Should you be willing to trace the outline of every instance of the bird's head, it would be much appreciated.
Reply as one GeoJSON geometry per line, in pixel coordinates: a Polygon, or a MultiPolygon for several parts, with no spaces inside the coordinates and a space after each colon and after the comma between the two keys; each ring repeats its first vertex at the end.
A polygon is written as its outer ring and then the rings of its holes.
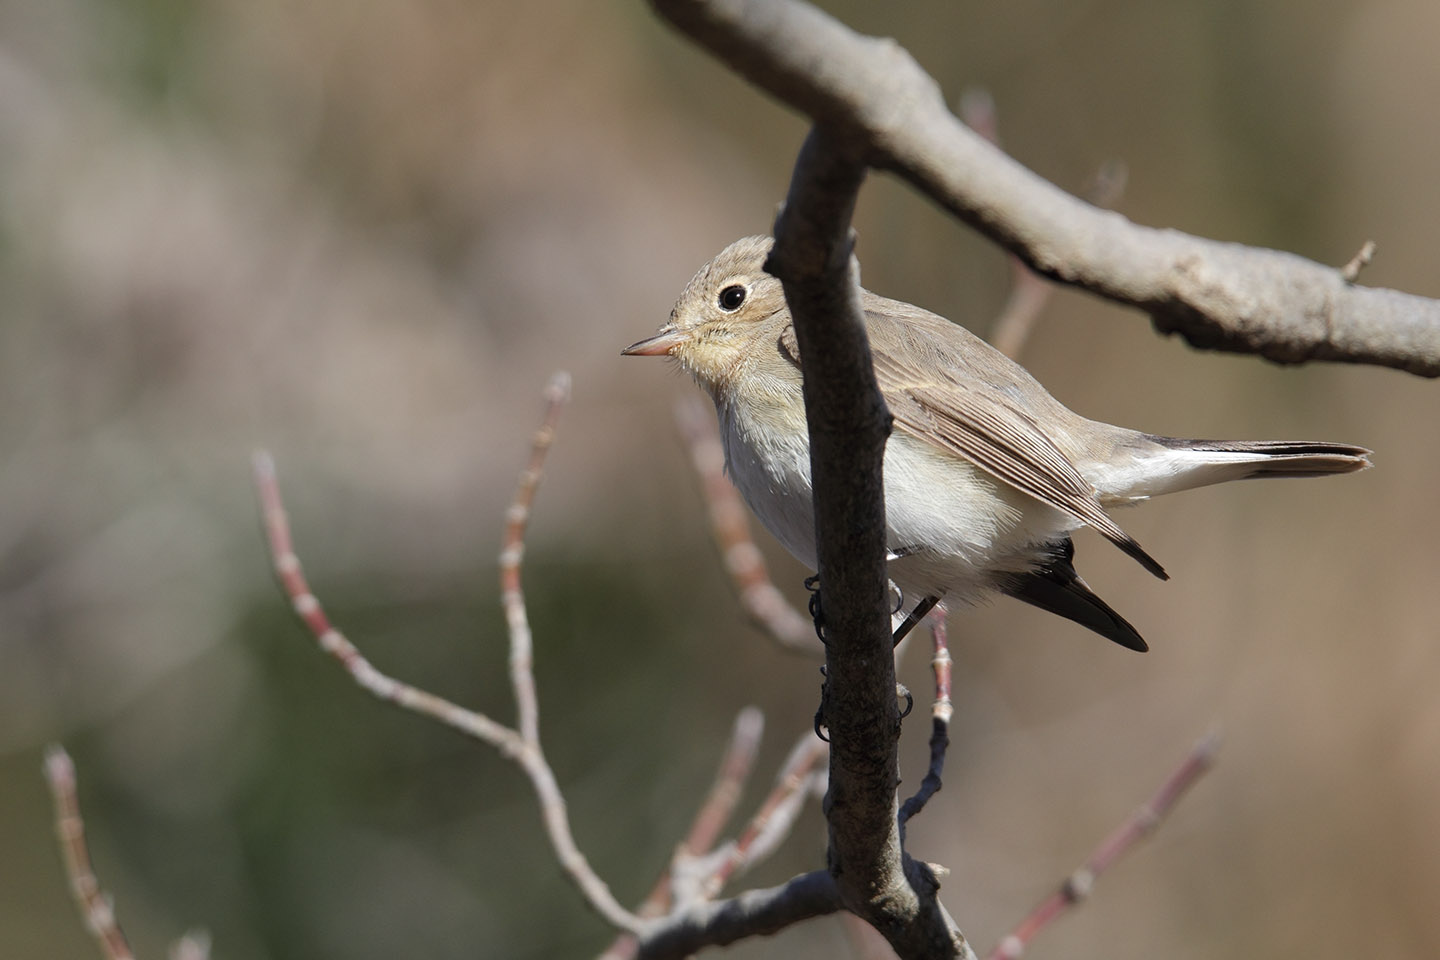
{"type": "Polygon", "coordinates": [[[669,319],[655,335],[625,348],[621,355],[671,356],[715,397],[728,392],[759,356],[768,356],[773,350],[755,350],[758,340],[775,337],[783,329],[785,303],[781,282],[763,269],[773,242],[769,237],[747,237],[731,244],[697,272],[675,304],[669,319]]]}

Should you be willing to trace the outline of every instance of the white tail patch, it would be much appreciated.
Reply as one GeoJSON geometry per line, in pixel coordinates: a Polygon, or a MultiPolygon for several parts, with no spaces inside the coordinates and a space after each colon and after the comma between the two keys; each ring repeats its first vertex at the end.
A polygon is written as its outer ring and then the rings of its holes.
{"type": "Polygon", "coordinates": [[[1096,464],[1092,478],[1106,503],[1132,501],[1218,483],[1264,476],[1287,477],[1315,476],[1351,472],[1369,467],[1369,450],[1344,444],[1276,441],[1254,441],[1220,442],[1183,440],[1153,437],[1154,446],[1118,463],[1096,464]]]}

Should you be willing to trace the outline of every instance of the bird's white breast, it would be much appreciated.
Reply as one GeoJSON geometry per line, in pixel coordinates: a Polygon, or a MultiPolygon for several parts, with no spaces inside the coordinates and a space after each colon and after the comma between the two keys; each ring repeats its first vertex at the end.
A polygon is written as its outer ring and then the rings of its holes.
{"type": "MultiPolygon", "coordinates": [[[[1045,546],[1078,525],[1065,515],[990,477],[964,460],[909,434],[897,431],[887,443],[884,466],[888,548],[896,555],[889,572],[911,601],[930,594],[968,600],[994,586],[997,577],[1033,568],[1045,546]]],[[[716,400],[728,474],[762,524],[799,560],[814,570],[816,562],[808,439],[804,422],[786,422],[778,412],[783,406],[761,408],[732,400],[716,400]]]]}

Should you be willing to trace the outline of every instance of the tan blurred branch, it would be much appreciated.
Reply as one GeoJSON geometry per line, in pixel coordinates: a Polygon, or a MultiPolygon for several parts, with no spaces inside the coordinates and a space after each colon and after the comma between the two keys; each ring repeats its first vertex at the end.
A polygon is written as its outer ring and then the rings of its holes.
{"type": "Polygon", "coordinates": [[[1138,808],[1092,852],[1086,862],[1066,879],[1057,890],[1044,900],[987,956],[987,960],[1018,960],[1034,937],[1058,917],[1087,897],[1098,879],[1106,870],[1158,827],[1160,823],[1189,788],[1212,766],[1219,743],[1218,733],[1212,732],[1199,741],[1147,802],[1138,808]]]}
{"type": "Polygon", "coordinates": [[[531,639],[519,577],[526,522],[559,412],[569,395],[569,376],[559,373],[546,390],[547,410],[509,512],[500,566],[504,606],[510,631],[512,683],[517,703],[517,729],[511,729],[481,714],[388,676],[375,668],[329,620],[308,584],[295,551],[272,460],[266,452],[255,454],[254,478],[262,508],[275,571],[297,614],[315,637],[322,650],[337,660],[361,687],[378,698],[430,718],[492,746],[523,769],[537,793],[546,830],[558,860],[589,904],[615,927],[634,932],[643,928],[643,921],[620,905],[577,847],[571,832],[564,799],[538,739],[538,709],[531,664],[531,639]]]}
{"type": "Polygon", "coordinates": [[[1004,154],[950,114],[937,83],[895,41],[862,36],[801,0],[651,0],[656,9],[684,33],[761,88],[843,136],[846,148],[859,152],[868,166],[893,172],[1044,275],[1148,312],[1160,333],[1179,333],[1196,347],[1257,354],[1282,364],[1326,360],[1384,365],[1424,376],[1440,376],[1440,302],[1391,290],[1355,286],[1338,270],[1289,253],[1199,238],[1176,231],[1142,226],[1069,195],[1004,154]]]}
{"type": "Polygon", "coordinates": [[[770,578],[763,556],[753,540],[746,510],[735,487],[724,474],[724,452],[714,417],[702,402],[690,399],[677,404],[675,413],[677,424],[689,450],[693,466],[701,481],[711,520],[712,533],[736,589],[741,606],[754,622],[782,647],[802,653],[821,654],[823,650],[810,619],[799,613],[786,599],[770,578]]]}
{"type": "MultiPolygon", "coordinates": [[[[1052,298],[1056,285],[1031,269],[1021,257],[1011,252],[1007,258],[1010,266],[1011,290],[1006,302],[991,327],[990,340],[995,347],[1012,358],[1018,358],[1035,327],[1044,308],[1052,298]]],[[[998,112],[989,91],[973,87],[962,93],[958,106],[960,120],[996,147],[1000,147],[998,112]]],[[[1101,166],[1084,196],[1097,207],[1108,208],[1117,203],[1124,191],[1127,174],[1124,163],[1113,161],[1101,166]]]]}

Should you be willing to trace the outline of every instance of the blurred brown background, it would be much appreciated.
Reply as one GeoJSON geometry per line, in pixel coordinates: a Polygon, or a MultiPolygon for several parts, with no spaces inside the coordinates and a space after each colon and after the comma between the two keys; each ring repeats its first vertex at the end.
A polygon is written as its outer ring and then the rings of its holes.
{"type": "MultiPolygon", "coordinates": [[[[703,792],[735,710],[756,702],[770,717],[758,793],[816,705],[816,665],[778,652],[740,618],[714,552],[670,410],[692,385],[617,350],[654,330],[695,268],[734,237],[767,229],[805,125],[672,35],[639,3],[9,0],[0,1],[0,881],[0,957],[92,957],[61,875],[39,770],[42,744],[60,739],[75,753],[99,870],[139,951],[154,958],[187,926],[211,928],[219,958],[589,957],[607,934],[558,874],[526,782],[488,750],[368,699],[315,652],[270,581],[247,477],[252,446],[274,449],[304,559],[332,614],[381,667],[510,721],[493,559],[507,502],[551,371],[572,370],[576,391],[540,494],[526,573],[536,635],[543,732],[584,849],[626,902],[647,890],[703,792]]],[[[1228,736],[1220,762],[1152,843],[1106,878],[1094,901],[1034,945],[1033,957],[1440,955],[1440,730],[1436,385],[1393,372],[1332,366],[1287,369],[1156,338],[1142,317],[1071,292],[1053,301],[1023,360],[1059,397],[1087,415],[1174,435],[1338,439],[1374,447],[1377,469],[1334,481],[1237,485],[1164,500],[1124,519],[1175,578],[1162,585],[1091,535],[1078,545],[1086,577],[1151,639],[1143,658],[1011,601],[951,616],[958,709],[946,791],[911,831],[913,850],[954,868],[944,899],[980,946],[994,942],[1217,721],[1228,736]]],[[[1120,210],[1138,221],[1345,262],[1369,236],[1381,246],[1363,281],[1437,297],[1439,9],[1431,0],[1023,0],[997,5],[847,3],[829,6],[858,29],[898,37],[954,96],[973,83],[993,91],[1007,149],[1057,184],[1080,190],[1103,161],[1123,159],[1131,172],[1120,210]]],[[[857,215],[866,285],[985,329],[1007,292],[1004,257],[890,180],[872,180],[857,215]]],[[[853,948],[832,918],[735,949],[734,956],[843,956],[853,948]]],[[[821,863],[824,831],[812,809],[780,857],[751,878],[767,884],[821,863]]],[[[913,722],[903,748],[908,779],[919,780],[925,724],[913,722]]],[[[803,571],[771,549],[779,582],[798,600],[803,571]]],[[[922,656],[906,675],[923,692],[922,656]]]]}

